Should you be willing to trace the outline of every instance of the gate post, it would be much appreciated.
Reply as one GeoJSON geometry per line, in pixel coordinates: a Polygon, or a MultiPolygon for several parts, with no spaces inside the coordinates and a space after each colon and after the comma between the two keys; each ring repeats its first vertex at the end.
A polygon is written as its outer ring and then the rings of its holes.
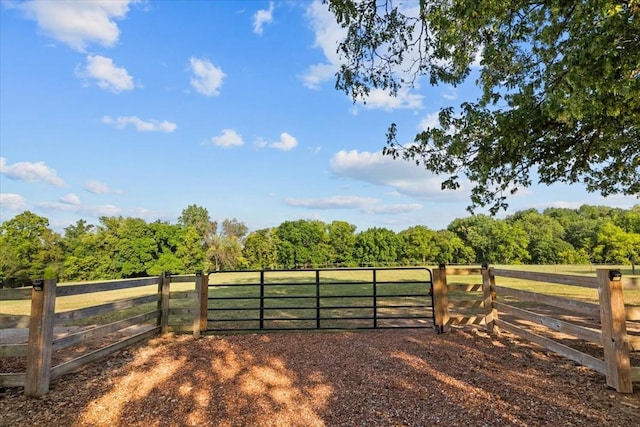
{"type": "Polygon", "coordinates": [[[600,307],[600,319],[601,323],[607,385],[622,393],[633,393],[630,368],[629,347],[627,340],[626,323],[626,316],[621,283],[621,275],[620,270],[598,269],[597,272],[600,307]]]}
{"type": "Polygon", "coordinates": [[[159,324],[160,328],[160,333],[163,334],[168,333],[169,315],[170,283],[170,273],[165,271],[161,277],[159,286],[160,296],[159,304],[160,314],[160,320],[159,324]]]}
{"type": "Polygon", "coordinates": [[[483,298],[483,302],[485,314],[485,325],[487,333],[494,333],[495,321],[498,317],[498,312],[494,304],[496,297],[495,291],[491,288],[495,285],[495,276],[492,270],[489,269],[487,264],[482,264],[482,278],[483,298]]]}
{"type": "Polygon", "coordinates": [[[208,292],[209,278],[209,274],[203,273],[201,278],[200,301],[200,328],[201,332],[205,332],[208,328],[208,292]]]}
{"type": "Polygon", "coordinates": [[[193,338],[200,338],[201,328],[201,309],[202,287],[202,271],[198,270],[195,274],[195,294],[193,312],[192,328],[193,338]]]}
{"type": "Polygon", "coordinates": [[[31,311],[30,316],[25,383],[25,395],[31,397],[39,397],[45,395],[49,390],[51,374],[51,363],[56,293],[57,282],[55,278],[46,280],[36,280],[33,285],[31,300],[31,311]]]}
{"type": "Polygon", "coordinates": [[[449,322],[448,299],[446,273],[446,268],[445,264],[440,264],[438,268],[433,270],[433,290],[435,322],[436,332],[440,334],[444,332],[444,326],[449,322]]]}

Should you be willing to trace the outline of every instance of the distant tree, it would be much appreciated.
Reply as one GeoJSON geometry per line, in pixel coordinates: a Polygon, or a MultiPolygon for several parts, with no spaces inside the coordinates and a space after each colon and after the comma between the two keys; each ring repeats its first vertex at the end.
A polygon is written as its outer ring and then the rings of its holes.
{"type": "Polygon", "coordinates": [[[377,88],[394,93],[409,89],[423,75],[432,85],[447,84],[455,86],[465,82],[475,69],[480,96],[458,106],[444,106],[439,112],[439,125],[418,133],[413,142],[404,146],[396,140],[397,128],[392,123],[387,134],[388,144],[383,153],[424,165],[428,171],[447,176],[442,185],[443,189],[457,189],[464,175],[472,182],[471,207],[489,206],[492,214],[505,206],[508,195],[531,185],[534,173],[540,183],[584,183],[589,191],[610,194],[640,195],[640,65],[640,3],[636,0],[529,1],[469,0],[405,2],[387,0],[345,1],[329,0],[329,8],[348,33],[337,49],[342,61],[335,87],[350,94],[354,100],[365,99],[377,88]]]}
{"type": "Polygon", "coordinates": [[[448,229],[460,238],[466,246],[470,247],[474,252],[474,262],[497,262],[497,260],[490,259],[493,245],[489,231],[493,224],[496,220],[485,215],[472,215],[474,216],[463,218],[457,218],[449,224],[448,229]]]}
{"type": "Polygon", "coordinates": [[[64,244],[66,249],[73,251],[77,246],[81,244],[81,239],[95,230],[95,226],[87,223],[87,221],[83,219],[79,219],[75,224],[68,226],[64,228],[64,244]]]}
{"type": "Polygon", "coordinates": [[[190,226],[188,227],[183,227],[181,235],[182,242],[176,249],[176,255],[181,261],[184,266],[186,273],[192,273],[198,270],[206,270],[205,265],[206,250],[202,245],[201,237],[195,227],[190,226]]]}
{"type": "Polygon", "coordinates": [[[356,226],[344,221],[334,221],[328,225],[328,244],[331,250],[330,263],[341,266],[352,266],[354,262],[353,259],[353,251],[356,238],[355,234],[356,226]]]}
{"type": "Polygon", "coordinates": [[[34,279],[43,278],[56,278],[61,270],[63,255],[61,236],[49,229],[49,222],[47,218],[41,217],[29,211],[25,211],[4,222],[0,226],[0,277],[4,280],[15,277],[20,284],[25,284],[34,279]]]}
{"type": "Polygon", "coordinates": [[[186,268],[182,258],[177,253],[179,247],[185,244],[184,239],[187,229],[161,221],[155,221],[149,225],[156,247],[154,258],[147,270],[148,275],[159,275],[165,272],[177,274],[182,274],[186,273],[186,268]]]}
{"type": "Polygon", "coordinates": [[[525,261],[535,264],[551,264],[566,263],[570,262],[576,258],[574,254],[575,250],[571,244],[563,240],[565,231],[561,224],[555,219],[550,216],[546,216],[533,209],[520,211],[508,218],[509,223],[521,226],[529,238],[529,243],[527,248],[530,258],[525,261]]]}
{"type": "Polygon", "coordinates": [[[276,230],[276,234],[279,240],[278,253],[279,263],[286,268],[293,268],[300,267],[305,268],[326,265],[330,258],[329,238],[326,229],[326,225],[324,222],[315,220],[298,220],[296,221],[286,221],[279,225],[276,230]]]}
{"type": "Polygon", "coordinates": [[[206,208],[193,204],[195,205],[190,205],[182,211],[182,213],[178,219],[178,224],[184,227],[193,226],[198,232],[202,239],[202,245],[207,248],[217,234],[217,222],[211,221],[208,210],[206,208]]]}
{"type": "Polygon", "coordinates": [[[244,223],[237,220],[238,219],[232,218],[234,219],[225,219],[222,224],[222,236],[228,237],[240,241],[247,235],[248,231],[248,227],[244,223]]]}
{"type": "Polygon", "coordinates": [[[517,224],[513,225],[506,222],[497,220],[485,215],[472,215],[471,217],[455,220],[449,225],[448,229],[453,232],[475,251],[475,262],[504,264],[525,262],[530,258],[527,249],[529,238],[521,226],[517,224]]]}
{"type": "Polygon", "coordinates": [[[596,244],[594,248],[594,254],[596,262],[610,264],[622,264],[631,263],[633,274],[635,274],[635,267],[640,259],[640,234],[636,233],[627,233],[611,221],[606,221],[599,229],[596,236],[596,244]]]}
{"type": "Polygon", "coordinates": [[[276,230],[266,228],[249,233],[244,242],[243,255],[247,262],[249,269],[276,269],[278,266],[278,254],[279,240],[276,234],[276,230]]]}
{"type": "Polygon", "coordinates": [[[246,261],[243,257],[241,242],[248,230],[245,224],[239,221],[235,219],[225,219],[223,222],[221,233],[211,237],[207,245],[206,260],[207,258],[207,269],[217,271],[244,268],[246,261]]]}
{"type": "Polygon", "coordinates": [[[248,229],[245,224],[235,219],[225,219],[223,222],[221,232],[218,234],[218,223],[211,220],[207,209],[194,204],[189,206],[183,210],[181,215],[178,219],[178,224],[185,228],[192,227],[196,230],[201,237],[202,246],[204,251],[204,267],[206,271],[239,268],[243,263],[241,241],[247,233],[248,229]]]}
{"type": "Polygon", "coordinates": [[[223,236],[215,236],[207,250],[206,257],[206,270],[211,271],[230,270],[237,269],[244,265],[245,262],[242,255],[242,248],[239,242],[234,238],[223,236]]]}
{"type": "Polygon", "coordinates": [[[63,240],[64,248],[64,257],[63,268],[60,278],[61,281],[79,281],[97,279],[101,278],[105,279],[109,277],[96,277],[100,249],[100,245],[96,238],[96,227],[87,223],[84,219],[80,219],[76,223],[65,228],[65,232],[63,240]]]}
{"type": "Polygon", "coordinates": [[[437,256],[433,261],[438,264],[443,263],[460,263],[465,264],[474,262],[476,260],[474,249],[467,245],[454,233],[448,230],[440,230],[435,233],[433,240],[433,244],[438,248],[437,256]]]}
{"type": "Polygon", "coordinates": [[[116,234],[116,244],[114,248],[113,256],[121,275],[125,278],[132,277],[139,277],[151,275],[148,270],[153,266],[158,250],[158,248],[153,231],[143,219],[127,217],[120,217],[116,219],[117,224],[117,228],[114,230],[116,234]]]}
{"type": "Polygon", "coordinates": [[[640,234],[640,205],[637,205],[629,210],[624,211],[619,214],[614,221],[616,225],[617,225],[625,231],[631,233],[636,233],[640,234]]]}
{"type": "Polygon", "coordinates": [[[373,266],[394,264],[398,262],[401,245],[400,237],[394,231],[384,228],[374,227],[357,234],[354,249],[354,259],[359,262],[361,266],[373,266]]]}
{"type": "Polygon", "coordinates": [[[425,265],[428,263],[433,263],[439,256],[439,247],[435,245],[435,232],[425,226],[418,225],[402,231],[398,234],[401,240],[400,257],[403,263],[425,265]]]}

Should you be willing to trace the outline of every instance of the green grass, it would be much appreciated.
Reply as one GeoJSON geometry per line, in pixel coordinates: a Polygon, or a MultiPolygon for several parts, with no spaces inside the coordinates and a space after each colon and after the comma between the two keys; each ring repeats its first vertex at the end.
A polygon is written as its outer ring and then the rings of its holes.
{"type": "MultiPolygon", "coordinates": [[[[598,304],[599,298],[597,289],[550,283],[501,277],[496,277],[496,284],[502,286],[539,293],[584,301],[598,304]]],[[[500,265],[494,267],[520,271],[527,271],[595,277],[597,266],[587,265],[549,265],[545,266],[535,265],[500,265]]],[[[447,280],[448,284],[456,283],[465,284],[482,284],[481,276],[477,276],[449,276],[447,280]]],[[[623,290],[625,305],[640,305],[640,290],[628,290],[623,290]]],[[[624,277],[640,277],[640,274],[633,275],[630,267],[626,266],[603,266],[602,268],[620,269],[624,277]]],[[[474,294],[481,295],[481,293],[452,292],[453,298],[470,299],[474,294]]]]}
{"type": "MultiPolygon", "coordinates": [[[[141,287],[60,297],[56,299],[55,313],[60,313],[133,298],[156,294],[158,289],[157,285],[150,285],[141,287]]],[[[113,322],[151,311],[156,308],[157,303],[147,303],[132,308],[115,311],[111,313],[78,320],[65,321],[62,325],[70,326],[75,325],[104,324],[113,322]]],[[[0,315],[30,315],[31,300],[2,300],[0,304],[0,315]]],[[[171,291],[193,290],[195,287],[194,283],[171,283],[171,291]]],[[[174,300],[174,306],[179,307],[190,301],[183,298],[183,300],[174,300]]],[[[62,283],[58,286],[66,286],[67,284],[62,283]]]]}
{"type": "MultiPolygon", "coordinates": [[[[373,272],[369,270],[320,271],[316,277],[316,271],[304,271],[284,272],[268,271],[263,274],[264,309],[264,328],[284,327],[289,328],[316,328],[316,320],[306,320],[316,316],[316,297],[319,289],[320,299],[321,327],[371,327],[373,320],[357,319],[357,317],[373,317],[373,272]],[[276,299],[274,297],[294,297],[276,299]],[[351,308],[337,308],[348,306],[351,308]]],[[[260,318],[260,273],[215,273],[210,276],[210,297],[227,297],[231,296],[247,299],[209,301],[209,308],[222,310],[209,312],[210,324],[217,328],[259,328],[259,321],[233,322],[225,319],[260,318]]],[[[381,283],[377,285],[377,291],[380,295],[379,302],[389,306],[394,305],[416,303],[417,298],[413,298],[401,297],[400,294],[428,294],[430,283],[415,283],[418,281],[429,282],[431,278],[428,271],[422,270],[376,270],[376,282],[396,281],[395,284],[381,283]]],[[[415,315],[416,309],[388,308],[378,312],[382,315],[415,315]]],[[[421,305],[425,305],[428,297],[422,297],[421,305]]]]}

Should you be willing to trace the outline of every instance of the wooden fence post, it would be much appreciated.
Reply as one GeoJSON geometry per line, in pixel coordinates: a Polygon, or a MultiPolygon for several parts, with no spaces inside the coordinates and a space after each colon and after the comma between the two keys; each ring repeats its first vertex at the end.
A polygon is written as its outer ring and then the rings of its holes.
{"type": "Polygon", "coordinates": [[[30,322],[29,331],[25,385],[25,396],[36,397],[45,395],[49,390],[51,374],[51,363],[56,292],[57,283],[56,279],[36,280],[32,289],[30,322]]]}
{"type": "Polygon", "coordinates": [[[160,333],[164,334],[168,332],[169,318],[169,310],[170,288],[170,275],[167,271],[161,276],[160,287],[160,302],[159,304],[161,313],[160,316],[160,333]]]}
{"type": "Polygon", "coordinates": [[[485,313],[485,321],[486,331],[493,334],[495,326],[495,321],[498,316],[498,312],[494,304],[496,297],[495,291],[493,291],[491,287],[495,285],[495,276],[491,268],[490,270],[487,265],[483,263],[482,270],[483,302],[485,313]]]}
{"type": "Polygon", "coordinates": [[[626,316],[622,291],[620,270],[598,269],[597,273],[599,288],[600,313],[607,385],[622,393],[633,393],[631,378],[629,352],[629,347],[626,338],[626,316]]]}
{"type": "Polygon", "coordinates": [[[208,294],[209,274],[203,273],[201,278],[200,301],[200,329],[202,333],[206,332],[208,327],[208,294]]]}
{"type": "Polygon", "coordinates": [[[202,278],[203,274],[201,270],[197,270],[195,274],[195,294],[193,312],[192,330],[194,338],[199,338],[201,334],[201,317],[202,285],[202,278]]]}
{"type": "Polygon", "coordinates": [[[449,320],[448,299],[446,273],[446,268],[444,264],[440,264],[438,269],[434,269],[433,274],[433,289],[435,324],[437,333],[444,333],[444,327],[449,320]]]}

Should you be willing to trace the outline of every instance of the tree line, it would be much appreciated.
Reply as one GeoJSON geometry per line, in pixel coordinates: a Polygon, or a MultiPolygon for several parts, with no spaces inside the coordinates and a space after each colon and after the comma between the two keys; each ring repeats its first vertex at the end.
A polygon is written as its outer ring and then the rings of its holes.
{"type": "Polygon", "coordinates": [[[129,217],[101,217],[97,226],[82,219],[64,229],[63,235],[51,230],[48,219],[26,210],[0,225],[0,279],[7,286],[26,284],[37,278],[56,278],[63,282],[152,276],[168,272],[180,274],[204,271],[256,269],[283,269],[333,267],[486,263],[503,264],[631,264],[634,269],[640,258],[640,204],[628,209],[583,205],[579,209],[549,208],[541,212],[534,209],[521,211],[502,219],[480,214],[453,220],[446,229],[434,230],[422,224],[397,232],[379,226],[358,232],[355,225],[342,221],[327,223],[317,220],[285,221],[278,226],[250,232],[244,223],[235,219],[226,219],[220,223],[212,221],[207,209],[196,204],[185,208],[175,224],[159,221],[149,223],[142,219],[129,217]]]}

